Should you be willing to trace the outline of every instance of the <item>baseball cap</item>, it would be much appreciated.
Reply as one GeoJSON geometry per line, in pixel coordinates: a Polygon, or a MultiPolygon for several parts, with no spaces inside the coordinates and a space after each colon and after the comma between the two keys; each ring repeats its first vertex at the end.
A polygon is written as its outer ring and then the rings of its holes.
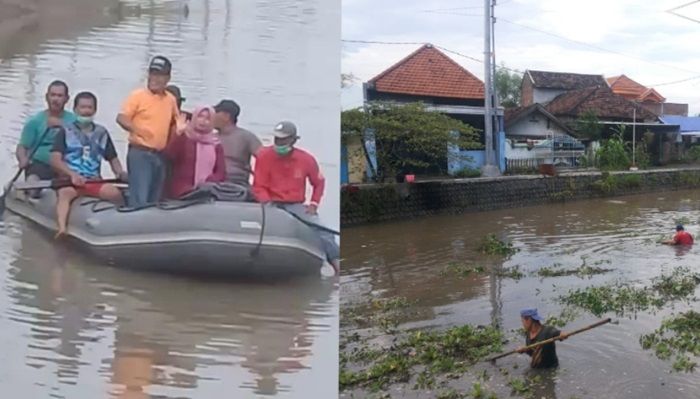
{"type": "Polygon", "coordinates": [[[216,112],[224,112],[229,114],[232,120],[237,119],[240,113],[240,107],[235,101],[231,100],[221,100],[218,104],[213,107],[216,112]]]}
{"type": "Polygon", "coordinates": [[[163,56],[155,56],[151,61],[149,65],[149,72],[156,72],[170,74],[172,67],[170,60],[163,56]]]}
{"type": "Polygon", "coordinates": [[[290,137],[297,137],[297,131],[296,127],[292,122],[286,121],[282,121],[277,124],[274,129],[273,132],[274,137],[283,139],[290,137]]]}
{"type": "Polygon", "coordinates": [[[538,314],[538,312],[536,308],[531,308],[529,309],[522,309],[520,313],[521,317],[529,317],[537,321],[542,321],[542,317],[538,314]]]}
{"type": "Polygon", "coordinates": [[[175,85],[168,85],[166,88],[167,91],[171,93],[174,97],[182,102],[185,102],[186,98],[182,96],[181,91],[179,87],[175,85]]]}

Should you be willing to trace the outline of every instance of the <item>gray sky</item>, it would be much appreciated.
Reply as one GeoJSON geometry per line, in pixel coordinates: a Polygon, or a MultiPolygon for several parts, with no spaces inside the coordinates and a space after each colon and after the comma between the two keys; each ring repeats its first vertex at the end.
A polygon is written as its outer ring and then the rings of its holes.
{"type": "MultiPolygon", "coordinates": [[[[689,103],[691,116],[700,112],[700,24],[665,12],[691,0],[585,0],[500,0],[496,8],[496,60],[511,68],[601,74],[607,77],[624,74],[646,86],[653,87],[670,102],[689,103]],[[664,84],[689,78],[696,78],[681,83],[664,84]]],[[[477,59],[483,59],[483,0],[438,0],[430,2],[391,0],[342,0],[343,39],[389,42],[429,42],[477,59]]],[[[358,106],[362,103],[361,83],[371,78],[416,49],[420,45],[399,45],[343,43],[342,72],[354,74],[358,79],[352,87],[342,90],[342,109],[358,106]]],[[[483,63],[447,53],[452,58],[478,77],[483,79],[483,63]]],[[[676,12],[700,21],[700,1],[676,12]]]]}

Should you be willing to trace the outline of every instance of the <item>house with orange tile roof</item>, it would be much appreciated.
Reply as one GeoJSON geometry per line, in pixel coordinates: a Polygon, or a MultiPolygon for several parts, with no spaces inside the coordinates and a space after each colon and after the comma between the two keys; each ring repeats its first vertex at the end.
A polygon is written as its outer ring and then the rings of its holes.
{"type": "Polygon", "coordinates": [[[688,104],[674,103],[667,102],[665,97],[653,88],[646,87],[623,74],[621,75],[607,78],[606,80],[610,88],[614,93],[627,99],[638,103],[646,109],[659,116],[668,115],[687,116],[688,112],[688,104]]]}
{"type": "MultiPolygon", "coordinates": [[[[431,44],[425,44],[363,84],[365,102],[382,102],[405,103],[421,102],[431,111],[444,113],[469,125],[482,132],[481,139],[484,144],[484,83],[477,77],[443,52],[431,44]]],[[[445,158],[450,174],[465,167],[480,168],[484,161],[484,151],[464,151],[452,148],[445,158]],[[455,160],[467,157],[472,160],[467,164],[455,160]]],[[[496,156],[500,166],[504,169],[502,144],[505,138],[499,139],[503,133],[495,133],[496,156]]],[[[429,167],[416,173],[430,175],[436,168],[429,167]]],[[[499,123],[502,127],[503,108],[497,110],[499,123]]]]}

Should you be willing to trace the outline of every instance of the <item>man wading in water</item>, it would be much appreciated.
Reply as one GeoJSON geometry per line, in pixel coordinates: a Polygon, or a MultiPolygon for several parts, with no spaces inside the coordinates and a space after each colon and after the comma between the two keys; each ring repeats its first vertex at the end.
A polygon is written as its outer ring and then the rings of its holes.
{"type": "MultiPolygon", "coordinates": [[[[541,324],[542,319],[539,315],[536,309],[525,309],[521,311],[521,319],[526,335],[526,346],[552,338],[559,336],[561,340],[567,339],[568,335],[551,326],[546,326],[541,324]]],[[[519,348],[517,353],[527,353],[531,358],[531,368],[550,368],[558,366],[558,359],[556,353],[555,343],[553,342],[528,350],[524,347],[519,348]]]]}

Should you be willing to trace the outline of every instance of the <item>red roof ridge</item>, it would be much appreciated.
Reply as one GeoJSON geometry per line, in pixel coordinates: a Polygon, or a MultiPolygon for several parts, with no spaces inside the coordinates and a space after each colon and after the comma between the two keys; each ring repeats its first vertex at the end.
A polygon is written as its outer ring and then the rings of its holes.
{"type": "Polygon", "coordinates": [[[442,51],[440,47],[427,42],[414,51],[371,79],[367,83],[371,88],[381,92],[394,93],[400,93],[412,95],[427,95],[441,97],[472,99],[483,99],[483,81],[442,51]],[[445,69],[447,75],[436,76],[434,70],[426,69],[426,65],[434,63],[436,67],[445,69]]]}
{"type": "Polygon", "coordinates": [[[367,82],[373,83],[380,79],[400,66],[421,52],[426,49],[433,48],[440,54],[448,61],[459,68],[465,73],[470,76],[480,81],[482,81],[473,74],[442,51],[439,46],[436,46],[431,43],[426,43],[413,52],[407,56],[403,58],[367,82]]]}
{"type": "Polygon", "coordinates": [[[430,43],[426,43],[411,53],[395,63],[368,81],[368,83],[373,83],[380,79],[400,66],[416,55],[422,51],[427,48],[433,48],[434,46],[430,43]]]}

